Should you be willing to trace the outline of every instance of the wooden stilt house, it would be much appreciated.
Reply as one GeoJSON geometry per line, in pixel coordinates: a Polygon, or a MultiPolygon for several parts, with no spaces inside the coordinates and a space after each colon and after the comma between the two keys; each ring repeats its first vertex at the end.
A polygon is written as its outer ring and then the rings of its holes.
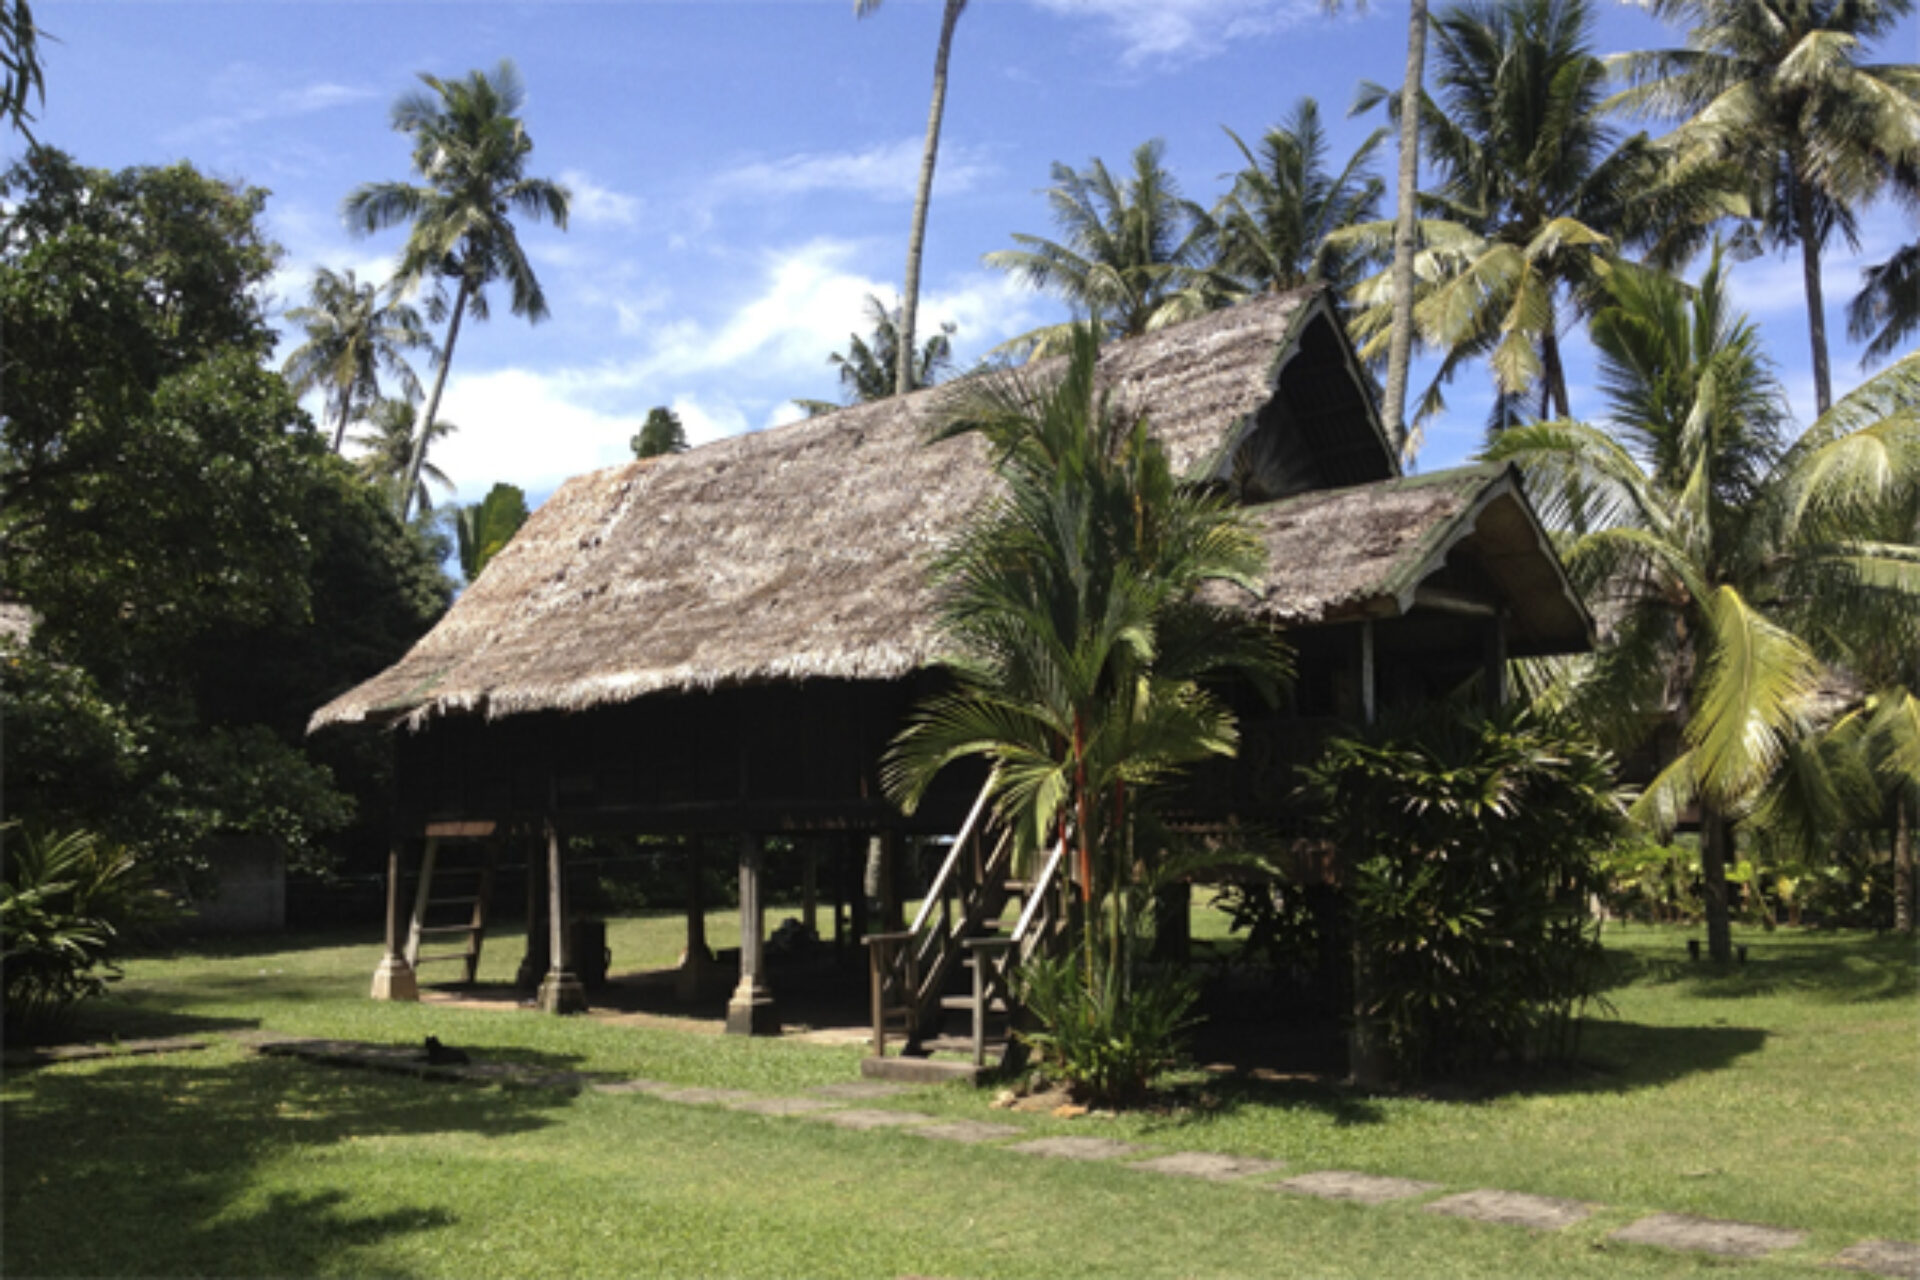
{"type": "MultiPolygon", "coordinates": [[[[743,937],[728,1028],[749,1033],[777,1027],[763,948],[762,868],[770,835],[877,843],[891,855],[910,837],[954,837],[917,920],[858,921],[858,932],[880,934],[874,1002],[880,1052],[895,1018],[911,1032],[957,976],[968,941],[1005,910],[1006,879],[976,802],[980,777],[956,776],[908,818],[881,795],[877,763],[912,705],[939,682],[928,562],[996,482],[978,437],[926,443],[944,394],[934,389],[575,478],[548,500],[434,630],[395,666],[317,711],[312,728],[369,722],[391,727],[398,759],[400,802],[389,880],[388,945],[374,994],[401,998],[414,991],[413,962],[436,928],[477,953],[484,903],[464,923],[426,924],[435,864],[450,842],[515,834],[544,846],[550,907],[546,936],[528,943],[547,1009],[579,1008],[584,1003],[566,920],[566,836],[595,831],[676,835],[737,851],[743,937]],[[402,864],[421,866],[415,904],[401,902],[402,864]]],[[[1300,670],[1288,706],[1248,712],[1240,760],[1197,780],[1185,802],[1194,821],[1276,818],[1293,768],[1329,726],[1370,720],[1378,707],[1444,695],[1472,681],[1497,700],[1507,657],[1584,649],[1591,628],[1512,472],[1482,467],[1404,478],[1374,411],[1368,384],[1326,295],[1309,289],[1258,300],[1104,350],[1099,373],[1120,404],[1145,415],[1182,473],[1243,495],[1272,553],[1266,590],[1239,603],[1289,633],[1300,670]]],[[[1028,902],[1008,946],[1028,945],[1047,929],[1044,889],[1018,885],[1028,902]]],[[[978,1029],[994,992],[969,997],[978,1029]]],[[[700,964],[704,940],[694,936],[687,964],[700,964]]]]}

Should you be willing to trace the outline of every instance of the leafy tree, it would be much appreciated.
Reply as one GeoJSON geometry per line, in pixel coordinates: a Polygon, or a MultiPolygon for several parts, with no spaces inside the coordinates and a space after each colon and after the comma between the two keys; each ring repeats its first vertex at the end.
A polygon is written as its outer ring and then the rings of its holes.
{"type": "MultiPolygon", "coordinates": [[[[1190,318],[1220,304],[1238,291],[1230,279],[1206,266],[1209,220],[1204,210],[1180,196],[1177,183],[1163,165],[1164,143],[1152,139],[1134,150],[1130,175],[1117,180],[1097,157],[1083,172],[1055,162],[1048,196],[1063,242],[1018,233],[1013,238],[1022,247],[987,253],[986,264],[1011,273],[1033,288],[1055,293],[1069,303],[1077,316],[1097,317],[1105,337],[1131,337],[1190,318]]],[[[1006,345],[1026,347],[1039,356],[1069,349],[1075,325],[1063,324],[1034,331],[1006,345]]]]}
{"type": "Polygon", "coordinates": [[[883,776],[890,794],[910,812],[940,769],[962,758],[984,758],[996,812],[1012,831],[1023,856],[1064,837],[1091,932],[1088,965],[1102,952],[1110,974],[1126,966],[1141,917],[1135,867],[1154,853],[1140,815],[1159,784],[1194,762],[1236,750],[1234,715],[1203,682],[1237,670],[1269,689],[1285,667],[1283,647],[1269,632],[1195,597],[1201,584],[1215,578],[1250,583],[1261,568],[1261,545],[1224,500],[1181,486],[1144,420],[1121,413],[1095,383],[1099,334],[1080,325],[1063,376],[1044,384],[1011,373],[969,385],[939,436],[981,434],[993,452],[1004,487],[935,566],[940,623],[955,689],[923,704],[886,754],[883,776]]]}
{"type": "MultiPolygon", "coordinates": [[[[919,286],[925,230],[945,104],[948,65],[954,31],[968,0],[944,0],[941,29],[936,54],[932,95],[910,233],[897,342],[894,394],[906,394],[915,388],[914,351],[919,286]]],[[[855,18],[862,18],[878,9],[884,0],[854,0],[855,18]]]]}
{"type": "Polygon", "coordinates": [[[44,74],[39,51],[40,33],[27,0],[6,0],[0,7],[0,109],[15,129],[32,139],[27,127],[33,118],[28,108],[29,99],[37,98],[44,106],[44,74]]]}
{"type": "Polygon", "coordinates": [[[482,502],[461,507],[458,511],[456,524],[459,560],[466,580],[470,583],[477,580],[487,564],[510,540],[529,517],[524,492],[519,487],[497,482],[482,502]]]}
{"type": "Polygon", "coordinates": [[[524,173],[532,143],[519,116],[526,92],[513,62],[504,59],[491,74],[475,70],[462,80],[446,81],[422,72],[420,78],[432,93],[409,92],[392,107],[392,127],[413,137],[413,167],[421,185],[392,182],[364,184],[349,195],[343,209],[351,227],[363,234],[406,223],[410,231],[395,278],[398,286],[409,291],[429,280],[454,284],[447,334],[411,461],[398,493],[402,521],[423,489],[419,480],[463,316],[488,317],[487,285],[503,277],[510,288],[512,313],[536,323],[549,315],[544,293],[521,246],[511,215],[517,213],[567,228],[570,195],[563,186],[524,173]]]}
{"type": "Polygon", "coordinates": [[[1863,514],[1911,489],[1920,470],[1920,434],[1913,429],[1920,356],[1843,400],[1788,448],[1784,400],[1753,326],[1730,310],[1719,251],[1695,288],[1650,271],[1618,271],[1611,280],[1611,302],[1591,324],[1614,433],[1565,419],[1518,428],[1499,438],[1487,456],[1520,461],[1537,487],[1551,520],[1573,529],[1562,550],[1571,574],[1612,621],[1613,638],[1571,682],[1570,705],[1611,745],[1630,750],[1670,716],[1678,722],[1680,746],[1635,806],[1635,817],[1656,830],[1671,830],[1685,806],[1699,804],[1705,901],[1711,955],[1726,960],[1730,950],[1727,872],[1735,857],[1735,832],[1775,784],[1790,751],[1807,733],[1824,660],[1845,660],[1847,639],[1876,634],[1913,638],[1920,615],[1920,554],[1910,542],[1884,541],[1863,514]]]}
{"type": "Polygon", "coordinates": [[[683,424],[676,413],[666,406],[657,406],[649,411],[646,421],[630,442],[635,458],[642,459],[668,454],[684,452],[689,446],[683,424]]]}
{"type": "Polygon", "coordinates": [[[1630,85],[1608,105],[1683,121],[1667,143],[1678,164],[1731,162],[1769,240],[1800,249],[1819,413],[1831,408],[1832,394],[1820,272],[1821,251],[1835,231],[1857,249],[1856,208],[1891,186],[1914,196],[1920,171],[1920,66],[1863,63],[1866,44],[1889,33],[1912,9],[1911,0],[1653,0],[1649,7],[1664,18],[1689,23],[1686,49],[1623,53],[1612,60],[1613,68],[1630,85]]]}
{"type": "MultiPolygon", "coordinates": [[[[1440,371],[1423,397],[1419,420],[1442,408],[1441,388],[1465,361],[1487,356],[1500,394],[1494,425],[1505,426],[1532,392],[1539,417],[1570,413],[1559,340],[1569,307],[1583,311],[1596,296],[1623,233],[1637,228],[1631,205],[1648,200],[1654,176],[1644,137],[1620,141],[1601,113],[1605,66],[1589,49],[1593,18],[1585,0],[1501,0],[1447,8],[1433,23],[1439,53],[1438,101],[1423,101],[1422,131],[1427,152],[1442,181],[1426,198],[1438,214],[1421,225],[1427,281],[1417,287],[1414,316],[1424,339],[1444,352],[1440,371]]],[[[1353,327],[1366,355],[1376,354],[1388,337],[1393,300],[1385,279],[1375,279],[1356,292],[1365,308],[1353,327]]],[[[1381,245],[1392,227],[1375,222],[1334,237],[1339,245],[1381,245]]],[[[1362,91],[1360,106],[1383,101],[1387,92],[1374,85],[1362,91]]]]}
{"type": "Polygon", "coordinates": [[[369,430],[355,436],[353,441],[365,451],[353,463],[357,472],[369,482],[395,495],[410,470],[416,478],[416,490],[410,505],[423,515],[434,510],[429,485],[434,484],[451,494],[456,486],[440,468],[427,461],[427,452],[432,443],[457,432],[460,427],[448,420],[438,420],[426,432],[416,432],[417,413],[413,405],[403,400],[379,400],[368,416],[369,430]]]}
{"type": "MultiPolygon", "coordinates": [[[[896,352],[900,338],[901,310],[889,311],[879,299],[869,294],[865,300],[867,314],[873,327],[867,338],[852,333],[846,353],[831,353],[827,362],[837,367],[847,404],[866,403],[888,398],[898,392],[896,352]]],[[[910,362],[911,376],[907,389],[913,391],[937,384],[949,371],[952,363],[951,338],[956,326],[949,322],[942,325],[940,332],[928,338],[915,358],[910,362]]],[[[815,400],[795,401],[813,417],[842,406],[815,400]]]]}
{"type": "Polygon", "coordinates": [[[1374,258],[1329,244],[1327,236],[1344,225],[1375,221],[1384,187],[1368,166],[1388,131],[1380,129],[1366,137],[1338,173],[1327,172],[1328,144],[1316,100],[1308,96],[1296,103],[1286,122],[1265,132],[1257,153],[1228,129],[1247,164],[1234,178],[1233,188],[1211,214],[1216,238],[1216,267],[1251,290],[1283,291],[1314,282],[1326,282],[1343,291],[1352,286],[1374,258]]]}
{"type": "Polygon", "coordinates": [[[380,399],[379,373],[382,369],[398,382],[407,401],[419,399],[420,386],[403,353],[433,346],[415,309],[392,299],[383,304],[374,285],[357,283],[352,269],[339,276],[324,266],[315,273],[308,305],[287,311],[287,318],[303,327],[306,340],[288,355],[282,370],[298,395],[322,387],[334,425],[332,450],[339,454],[349,421],[380,399]]]}

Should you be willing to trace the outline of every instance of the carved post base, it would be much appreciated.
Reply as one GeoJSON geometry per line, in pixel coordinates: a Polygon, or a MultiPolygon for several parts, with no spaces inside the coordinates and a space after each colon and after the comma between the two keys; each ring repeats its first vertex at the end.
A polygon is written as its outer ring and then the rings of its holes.
{"type": "Polygon", "coordinates": [[[412,1002],[418,1001],[418,990],[414,972],[404,957],[397,954],[388,954],[382,958],[373,976],[370,997],[377,1000],[412,1002]]]}
{"type": "Polygon", "coordinates": [[[779,1035],[780,1026],[771,991],[764,984],[744,976],[728,1004],[725,1029],[728,1034],[741,1035],[779,1035]]]}
{"type": "Polygon", "coordinates": [[[674,986],[676,999],[683,1002],[692,1002],[699,999],[703,991],[713,990],[716,976],[722,973],[722,967],[717,964],[711,950],[703,945],[684,952],[680,964],[675,972],[674,986]]]}
{"type": "Polygon", "coordinates": [[[544,1012],[552,1014],[565,1014],[585,1011],[588,1007],[585,989],[578,977],[569,972],[550,970],[542,983],[538,997],[539,1007],[544,1012]]]}

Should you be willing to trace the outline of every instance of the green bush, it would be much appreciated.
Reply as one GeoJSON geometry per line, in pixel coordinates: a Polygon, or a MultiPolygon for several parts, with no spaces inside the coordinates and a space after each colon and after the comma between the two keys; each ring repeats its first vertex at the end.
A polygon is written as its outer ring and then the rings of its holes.
{"type": "Polygon", "coordinates": [[[1156,1076],[1184,1062],[1184,1035],[1195,1024],[1191,1014],[1198,990],[1190,977],[1176,970],[1113,965],[1083,948],[1063,957],[1037,959],[1020,970],[1020,995],[1025,1011],[1039,1022],[1039,1028],[1016,1033],[1037,1053],[1041,1070],[1068,1083],[1078,1098],[1092,1105],[1126,1106],[1142,1100],[1156,1076]]]}
{"type": "Polygon", "coordinates": [[[110,957],[122,922],[135,910],[139,881],[133,854],[84,830],[46,836],[15,831],[8,833],[4,873],[0,878],[0,962],[4,967],[4,1018],[8,1025],[27,1030],[55,1021],[77,1001],[103,994],[108,980],[120,976],[110,957]]]}
{"type": "Polygon", "coordinates": [[[1597,993],[1603,960],[1591,904],[1606,882],[1598,858],[1620,831],[1621,814],[1606,753],[1527,715],[1485,718],[1450,712],[1382,727],[1365,738],[1333,739],[1306,778],[1326,830],[1340,845],[1355,944],[1363,973],[1359,1003],[1401,1077],[1416,1077],[1569,1054],[1584,1004],[1597,993]]]}

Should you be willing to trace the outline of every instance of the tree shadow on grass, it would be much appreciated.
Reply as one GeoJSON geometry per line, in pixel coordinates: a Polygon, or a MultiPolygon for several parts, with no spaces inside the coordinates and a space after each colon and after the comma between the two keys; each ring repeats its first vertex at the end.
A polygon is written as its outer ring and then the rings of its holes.
{"type": "Polygon", "coordinates": [[[4,1121],[7,1158],[0,1174],[7,1228],[0,1250],[0,1271],[14,1275],[302,1275],[349,1270],[356,1274],[403,1274],[408,1268],[381,1260],[377,1247],[410,1234],[456,1225],[464,1208],[456,1155],[447,1150],[463,1136],[503,1138],[544,1128],[570,1100],[558,1092],[522,1089],[476,1089],[252,1056],[212,1065],[170,1057],[116,1060],[87,1071],[39,1071],[8,1078],[4,1121]]]}
{"type": "Polygon", "coordinates": [[[1920,957],[1913,942],[1895,937],[1821,938],[1815,947],[1798,938],[1783,935],[1747,942],[1747,962],[1726,964],[1687,959],[1679,946],[1672,957],[1611,950],[1606,985],[1609,990],[1637,983],[1677,986],[1685,996],[1708,1000],[1731,1000],[1793,993],[1832,1003],[1911,1001],[1920,991],[1920,957]]]}

